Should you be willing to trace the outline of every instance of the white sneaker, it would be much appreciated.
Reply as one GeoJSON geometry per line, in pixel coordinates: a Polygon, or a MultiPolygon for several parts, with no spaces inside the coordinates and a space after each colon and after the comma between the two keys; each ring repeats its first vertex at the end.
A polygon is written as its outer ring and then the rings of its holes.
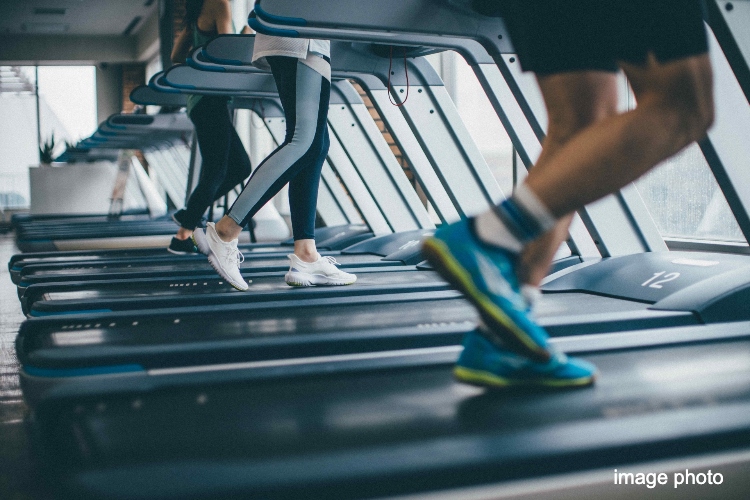
{"type": "Polygon", "coordinates": [[[240,263],[244,261],[244,257],[237,247],[238,240],[236,239],[230,242],[223,242],[216,232],[214,223],[209,221],[205,230],[201,228],[196,228],[192,237],[195,244],[199,251],[208,256],[208,260],[217,273],[235,288],[241,291],[246,291],[249,287],[241,275],[239,268],[240,263]]]}
{"type": "Polygon", "coordinates": [[[287,255],[291,262],[290,270],[286,273],[285,278],[286,283],[291,286],[334,285],[349,285],[354,283],[357,279],[356,275],[344,272],[337,268],[338,262],[332,257],[328,256],[319,258],[316,262],[310,263],[304,262],[293,254],[287,255]]]}

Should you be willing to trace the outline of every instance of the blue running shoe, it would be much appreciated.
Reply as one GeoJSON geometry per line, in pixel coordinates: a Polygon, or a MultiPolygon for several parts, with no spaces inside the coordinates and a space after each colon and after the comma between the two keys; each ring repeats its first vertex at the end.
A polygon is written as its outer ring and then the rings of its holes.
{"type": "Polygon", "coordinates": [[[478,310],[487,327],[486,333],[489,339],[500,346],[506,346],[536,361],[548,361],[551,357],[548,347],[548,333],[531,318],[529,305],[521,294],[515,270],[516,258],[512,253],[483,244],[477,240],[470,227],[470,220],[466,219],[440,228],[424,242],[422,250],[425,257],[443,277],[466,296],[478,310]]]}
{"type": "Polygon", "coordinates": [[[461,382],[482,387],[501,388],[519,386],[529,386],[555,388],[581,387],[593,384],[597,373],[596,367],[590,363],[580,359],[569,357],[560,352],[554,352],[550,360],[544,363],[537,363],[506,349],[498,347],[477,332],[469,332],[464,339],[464,349],[454,369],[454,377],[461,382]]]}

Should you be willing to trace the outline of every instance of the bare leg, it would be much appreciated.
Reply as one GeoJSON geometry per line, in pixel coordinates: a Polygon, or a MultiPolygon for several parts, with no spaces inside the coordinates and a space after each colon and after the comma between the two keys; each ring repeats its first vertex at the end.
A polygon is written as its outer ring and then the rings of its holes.
{"type": "MultiPolygon", "coordinates": [[[[588,126],[616,114],[617,110],[617,76],[611,72],[589,72],[563,73],[537,77],[545,101],[548,115],[548,128],[542,151],[532,170],[537,173],[547,170],[558,152],[578,133],[588,126]]],[[[520,281],[536,287],[545,276],[555,254],[560,245],[567,237],[572,214],[561,218],[553,230],[526,246],[521,255],[521,264],[518,271],[520,281]]]]}
{"type": "Polygon", "coordinates": [[[191,237],[194,231],[180,227],[176,235],[176,238],[180,240],[185,240],[191,237]]]}
{"type": "Polygon", "coordinates": [[[622,64],[639,102],[635,110],[610,117],[587,127],[565,144],[551,160],[546,168],[539,171],[532,169],[527,180],[528,186],[555,216],[560,217],[619,189],[648,171],[656,164],[674,154],[692,142],[703,137],[713,119],[712,80],[710,63],[707,54],[662,64],[651,57],[643,67],[622,64]]]}
{"type": "Polygon", "coordinates": [[[302,260],[302,261],[311,263],[317,261],[320,257],[317,251],[314,239],[301,239],[299,240],[295,240],[294,245],[294,254],[302,260]]]}

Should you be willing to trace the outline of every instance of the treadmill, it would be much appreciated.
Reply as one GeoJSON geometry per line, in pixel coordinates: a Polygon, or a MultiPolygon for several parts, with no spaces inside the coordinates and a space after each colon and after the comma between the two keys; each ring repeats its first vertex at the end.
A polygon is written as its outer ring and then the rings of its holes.
{"type": "Polygon", "coordinates": [[[147,498],[366,498],[411,495],[462,498],[479,485],[500,494],[512,481],[604,469],[642,471],[645,463],[748,449],[750,437],[750,324],[742,321],[721,330],[705,326],[622,333],[611,339],[570,338],[564,350],[587,357],[601,369],[597,386],[560,393],[533,391],[494,393],[453,382],[450,369],[459,349],[435,348],[261,362],[248,366],[242,378],[231,382],[206,376],[201,382],[183,386],[173,381],[182,375],[176,370],[165,383],[125,384],[116,378],[87,385],[60,386],[35,408],[30,428],[50,486],[62,494],[98,498],[142,499],[147,498]]]}
{"type": "MultiPolygon", "coordinates": [[[[168,307],[191,307],[202,304],[249,303],[280,296],[293,297],[278,279],[279,272],[257,275],[255,293],[252,297],[230,293],[210,294],[226,289],[226,285],[215,279],[201,282],[188,278],[179,283],[171,277],[158,280],[149,279],[139,283],[129,280],[123,283],[92,283],[90,289],[84,282],[62,283],[53,283],[46,285],[33,285],[22,298],[25,313],[35,316],[43,316],[62,313],[69,314],[82,311],[153,309],[168,307]],[[216,282],[221,288],[211,287],[216,282]],[[36,300],[41,302],[34,307],[36,300]]],[[[365,275],[359,284],[367,286],[367,293],[378,294],[413,289],[420,292],[429,288],[438,291],[445,289],[445,283],[433,273],[424,271],[416,275],[409,275],[414,268],[388,268],[389,273],[377,276],[365,275]]],[[[345,296],[352,293],[349,289],[325,293],[331,295],[345,296]]],[[[307,297],[325,292],[305,291],[307,297]]],[[[417,240],[412,240],[408,243],[417,250],[417,240]]],[[[580,261],[572,259],[565,266],[580,261]]],[[[365,267],[357,272],[370,271],[365,267]]],[[[412,263],[420,261],[419,256],[412,263]]],[[[460,206],[464,211],[467,206],[460,206]]]]}

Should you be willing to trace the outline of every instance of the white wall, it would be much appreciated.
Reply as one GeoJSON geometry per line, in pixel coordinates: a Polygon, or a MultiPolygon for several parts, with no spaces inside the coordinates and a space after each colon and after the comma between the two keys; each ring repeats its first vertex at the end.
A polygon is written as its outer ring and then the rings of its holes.
{"type": "Polygon", "coordinates": [[[35,96],[29,95],[0,94],[0,150],[0,193],[17,193],[25,199],[28,207],[29,195],[28,166],[39,164],[39,158],[37,148],[36,109],[35,96]]]}

